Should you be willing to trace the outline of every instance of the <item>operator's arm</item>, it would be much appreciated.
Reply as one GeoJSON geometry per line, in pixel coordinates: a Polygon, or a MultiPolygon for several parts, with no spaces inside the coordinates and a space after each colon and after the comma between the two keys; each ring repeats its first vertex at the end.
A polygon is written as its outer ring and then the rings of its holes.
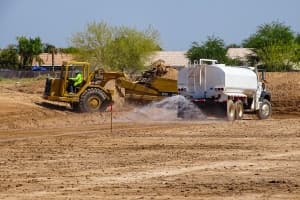
{"type": "Polygon", "coordinates": [[[71,80],[75,82],[79,80],[80,78],[80,74],[77,74],[76,77],[72,78],[69,78],[69,80],[71,80]]]}

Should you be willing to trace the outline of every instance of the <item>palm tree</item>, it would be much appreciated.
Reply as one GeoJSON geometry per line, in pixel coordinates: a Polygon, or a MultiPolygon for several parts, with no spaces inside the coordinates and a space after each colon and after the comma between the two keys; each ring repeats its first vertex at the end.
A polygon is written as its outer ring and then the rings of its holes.
{"type": "Polygon", "coordinates": [[[54,65],[55,61],[54,63],[55,59],[54,61],[54,55],[58,53],[58,49],[53,45],[47,43],[43,45],[45,46],[44,48],[44,52],[49,53],[51,53],[52,58],[51,61],[52,67],[54,71],[54,65]]]}
{"type": "Polygon", "coordinates": [[[21,69],[22,68],[24,68],[26,66],[32,66],[33,60],[35,59],[39,64],[43,63],[42,59],[39,56],[40,53],[42,53],[43,46],[40,38],[39,37],[33,38],[35,39],[30,38],[28,39],[24,36],[20,36],[22,37],[17,37],[18,42],[17,49],[20,56],[21,69]]]}

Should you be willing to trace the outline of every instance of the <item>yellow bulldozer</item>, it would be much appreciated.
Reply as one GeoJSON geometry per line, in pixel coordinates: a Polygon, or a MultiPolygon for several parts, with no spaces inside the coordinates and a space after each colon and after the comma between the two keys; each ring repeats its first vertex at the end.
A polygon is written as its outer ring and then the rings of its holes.
{"type": "Polygon", "coordinates": [[[109,105],[113,104],[113,96],[115,92],[121,93],[125,99],[137,101],[150,101],[162,99],[167,96],[171,96],[177,94],[177,70],[167,67],[160,61],[155,63],[150,70],[146,71],[135,81],[131,81],[124,73],[118,72],[106,72],[103,70],[98,70],[92,71],[89,62],[82,62],[70,61],[68,62],[64,62],[60,69],[60,75],[56,78],[47,78],[46,81],[43,98],[50,101],[64,102],[69,103],[73,109],[82,112],[90,112],[105,111],[109,105]],[[76,87],[74,92],[71,93],[68,89],[71,83],[70,78],[75,76],[75,71],[79,71],[82,75],[83,79],[82,83],[76,87]],[[104,86],[111,80],[115,80],[115,89],[108,89],[104,86]]]}
{"type": "Polygon", "coordinates": [[[105,111],[108,106],[112,103],[112,95],[114,91],[105,88],[105,84],[109,81],[125,76],[124,73],[112,72],[105,72],[105,73],[101,70],[91,71],[90,63],[85,62],[81,62],[71,61],[69,62],[64,62],[60,69],[60,73],[59,77],[55,78],[47,78],[46,81],[44,93],[43,98],[50,101],[65,102],[70,104],[74,110],[77,110],[81,112],[88,112],[105,111]],[[82,83],[76,87],[74,93],[69,92],[68,88],[71,82],[70,78],[75,76],[75,71],[79,70],[81,74],[82,72],[83,79],[82,83]]]}

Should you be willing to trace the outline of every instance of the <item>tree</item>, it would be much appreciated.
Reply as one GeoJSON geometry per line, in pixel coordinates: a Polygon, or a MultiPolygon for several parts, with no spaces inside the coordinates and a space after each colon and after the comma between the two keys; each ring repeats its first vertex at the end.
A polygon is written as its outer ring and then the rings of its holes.
{"type": "Polygon", "coordinates": [[[70,54],[78,54],[79,53],[79,49],[78,49],[74,47],[69,47],[65,48],[60,48],[57,50],[61,53],[70,54]]]}
{"type": "Polygon", "coordinates": [[[253,34],[247,39],[243,41],[243,46],[247,48],[254,48],[255,53],[257,54],[258,58],[266,67],[268,71],[289,71],[292,67],[292,62],[298,59],[296,52],[295,38],[293,32],[290,27],[283,24],[279,22],[273,22],[268,24],[264,24],[258,27],[258,29],[255,34],[253,34]]]}
{"type": "Polygon", "coordinates": [[[215,59],[222,63],[226,63],[228,59],[226,55],[227,50],[226,50],[224,41],[218,37],[210,36],[207,40],[206,42],[202,43],[202,45],[199,45],[199,43],[195,42],[192,43],[192,47],[188,50],[186,55],[188,59],[192,62],[196,60],[198,61],[199,59],[204,58],[211,59],[215,59]]]}
{"type": "Polygon", "coordinates": [[[300,45],[300,33],[298,33],[295,38],[295,42],[300,45]]]}
{"type": "Polygon", "coordinates": [[[23,68],[26,66],[32,66],[34,59],[40,64],[43,62],[41,58],[40,59],[39,54],[42,53],[43,47],[43,45],[41,40],[39,37],[33,38],[35,39],[29,38],[29,39],[24,36],[20,36],[22,37],[17,37],[18,44],[17,47],[20,58],[21,68],[23,68]]]}
{"type": "Polygon", "coordinates": [[[300,69],[300,33],[298,33],[295,38],[295,49],[293,58],[292,62],[294,63],[294,67],[298,69],[300,69]]]}
{"type": "Polygon", "coordinates": [[[19,66],[19,62],[17,50],[15,46],[14,45],[10,45],[6,48],[1,50],[0,53],[0,68],[15,69],[17,69],[19,66]]]}
{"type": "Polygon", "coordinates": [[[76,33],[71,40],[72,46],[79,50],[77,56],[79,59],[91,62],[93,66],[102,67],[106,69],[125,70],[131,72],[142,69],[148,54],[159,49],[158,40],[158,32],[151,28],[144,31],[139,31],[135,29],[126,27],[116,27],[110,26],[106,23],[102,22],[98,23],[94,22],[87,25],[87,29],[83,32],[76,33]]]}
{"type": "Polygon", "coordinates": [[[51,54],[52,60],[51,58],[52,67],[54,67],[54,55],[58,53],[58,50],[54,45],[47,43],[45,44],[44,45],[44,52],[47,53],[51,53],[51,54]]]}
{"type": "Polygon", "coordinates": [[[283,24],[284,23],[276,22],[270,22],[272,23],[260,25],[257,30],[256,33],[252,34],[249,38],[243,41],[243,46],[247,48],[261,48],[275,44],[288,44],[286,45],[293,43],[294,39],[294,35],[293,32],[290,27],[283,24]]]}
{"type": "Polygon", "coordinates": [[[150,30],[146,30],[145,32],[141,32],[131,28],[125,27],[121,27],[116,30],[116,35],[114,39],[108,44],[107,48],[107,52],[110,57],[107,61],[107,63],[112,69],[116,70],[120,70],[129,72],[133,72],[141,70],[144,68],[144,63],[152,52],[160,49],[156,42],[153,42],[157,39],[155,33],[150,30]]]}

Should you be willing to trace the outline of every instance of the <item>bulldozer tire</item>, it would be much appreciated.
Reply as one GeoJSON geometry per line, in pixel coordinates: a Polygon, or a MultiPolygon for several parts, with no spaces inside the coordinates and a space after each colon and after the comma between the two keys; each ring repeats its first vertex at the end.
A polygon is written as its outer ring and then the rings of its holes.
{"type": "Polygon", "coordinates": [[[235,102],[234,104],[233,99],[232,101],[231,99],[227,101],[227,120],[230,121],[234,121],[235,119],[236,111],[235,102]]]}
{"type": "Polygon", "coordinates": [[[235,114],[236,120],[242,120],[244,114],[244,110],[243,103],[241,100],[239,100],[235,102],[235,114]]]}
{"type": "Polygon", "coordinates": [[[89,89],[88,89],[81,95],[79,103],[79,108],[81,112],[100,112],[105,111],[108,105],[109,104],[105,103],[107,98],[106,94],[101,90],[97,88],[91,88],[89,89]]]}
{"type": "Polygon", "coordinates": [[[266,119],[270,117],[272,113],[272,109],[271,104],[267,99],[264,99],[261,104],[259,110],[257,111],[257,115],[259,119],[266,119]]]}

